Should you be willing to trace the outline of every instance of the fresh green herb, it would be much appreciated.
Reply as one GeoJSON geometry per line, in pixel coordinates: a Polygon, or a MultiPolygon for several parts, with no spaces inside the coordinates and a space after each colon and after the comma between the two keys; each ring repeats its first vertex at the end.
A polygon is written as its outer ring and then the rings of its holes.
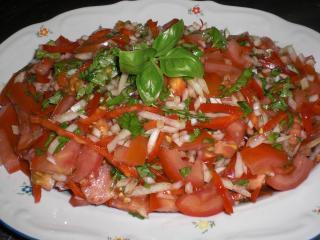
{"type": "Polygon", "coordinates": [[[145,164],[141,166],[137,166],[136,168],[138,172],[138,173],[141,178],[150,177],[154,179],[155,179],[155,175],[150,171],[149,166],[151,165],[147,164],[145,164]]]}
{"type": "Polygon", "coordinates": [[[101,50],[94,58],[92,63],[80,76],[87,81],[99,86],[103,86],[112,78],[119,74],[118,73],[116,62],[116,51],[110,50],[101,50]]]}
{"type": "Polygon", "coordinates": [[[158,164],[153,164],[151,165],[150,166],[150,167],[156,170],[162,170],[162,166],[158,164]]]}
{"type": "Polygon", "coordinates": [[[151,48],[145,48],[147,49],[142,49],[131,51],[120,51],[119,56],[119,60],[120,68],[121,72],[123,72],[131,74],[138,74],[142,72],[144,68],[144,65],[152,59],[155,55],[156,54],[156,50],[151,48]]]}
{"type": "Polygon", "coordinates": [[[33,97],[36,102],[39,102],[43,95],[44,94],[40,92],[36,92],[34,96],[33,97]]]}
{"type": "Polygon", "coordinates": [[[194,113],[194,114],[189,112],[189,110],[185,109],[184,110],[172,109],[165,107],[163,107],[162,110],[167,114],[174,114],[178,115],[181,119],[188,119],[188,120],[192,119],[196,119],[200,121],[206,121],[210,119],[203,113],[201,112],[194,113]]]}
{"type": "Polygon", "coordinates": [[[61,56],[61,54],[59,53],[50,53],[46,51],[39,49],[37,49],[35,53],[35,58],[39,60],[40,60],[44,58],[48,58],[52,59],[56,61],[60,60],[61,56]]]}
{"type": "Polygon", "coordinates": [[[253,112],[252,108],[250,107],[246,101],[238,101],[237,103],[240,107],[245,116],[246,117],[253,112]]]}
{"type": "Polygon", "coordinates": [[[68,127],[68,123],[66,122],[64,122],[60,124],[60,127],[64,129],[66,129],[68,127]]]}
{"type": "Polygon", "coordinates": [[[30,83],[33,83],[36,79],[36,75],[34,74],[28,74],[26,78],[26,81],[30,83]]]}
{"type": "Polygon", "coordinates": [[[56,133],[55,132],[51,132],[48,137],[44,145],[45,148],[47,149],[53,140],[56,136],[56,133]]]}
{"type": "Polygon", "coordinates": [[[76,99],[78,100],[86,95],[88,96],[88,95],[92,94],[95,87],[96,86],[92,83],[88,83],[84,86],[79,88],[78,93],[77,91],[76,99]]]}
{"type": "Polygon", "coordinates": [[[147,104],[151,104],[155,102],[159,97],[164,84],[164,79],[162,74],[159,68],[154,62],[151,61],[146,63],[142,72],[137,76],[136,81],[137,89],[142,100],[147,104]]]}
{"type": "Polygon", "coordinates": [[[247,46],[248,42],[246,41],[240,41],[239,44],[241,46],[247,46]]]}
{"type": "Polygon", "coordinates": [[[160,67],[163,73],[168,76],[171,77],[202,77],[204,72],[203,65],[197,56],[194,55],[189,51],[184,48],[180,47],[176,47],[168,51],[166,55],[160,57],[160,67]]]}
{"type": "Polygon", "coordinates": [[[43,109],[47,108],[50,104],[54,105],[58,103],[63,97],[63,95],[61,91],[57,91],[55,94],[47,99],[45,99],[42,103],[42,107],[43,109]]]}
{"type": "Polygon", "coordinates": [[[59,136],[58,139],[59,144],[58,145],[54,151],[54,153],[56,153],[60,151],[65,145],[65,144],[69,142],[70,139],[66,137],[62,136],[59,136]]]}
{"type": "Polygon", "coordinates": [[[182,177],[185,178],[191,173],[191,167],[184,167],[180,169],[179,168],[179,172],[182,177]]]}
{"type": "Polygon", "coordinates": [[[193,142],[199,135],[200,137],[201,132],[200,129],[196,128],[195,128],[193,132],[194,133],[192,133],[188,136],[190,136],[190,141],[193,142]]]}
{"type": "Polygon", "coordinates": [[[78,128],[74,131],[74,134],[79,135],[83,132],[80,130],[82,129],[78,128]]]}
{"type": "Polygon", "coordinates": [[[269,105],[272,110],[275,111],[286,111],[288,108],[288,106],[284,98],[279,98],[281,99],[274,99],[270,105],[269,105]]]}
{"type": "Polygon", "coordinates": [[[163,32],[159,34],[153,42],[152,47],[152,48],[156,50],[157,52],[156,56],[162,56],[164,55],[177,44],[181,37],[182,37],[184,29],[184,24],[183,20],[181,20],[171,26],[170,28],[163,32]]]}
{"type": "Polygon", "coordinates": [[[282,145],[281,144],[277,142],[277,140],[280,136],[280,133],[276,132],[273,132],[268,135],[268,140],[272,145],[275,148],[279,150],[283,149],[282,148],[282,145]]]}
{"type": "Polygon", "coordinates": [[[247,179],[242,179],[235,181],[234,184],[240,186],[247,186],[249,184],[249,180],[247,179]]]}
{"type": "Polygon", "coordinates": [[[137,114],[135,112],[131,112],[129,113],[125,113],[117,119],[118,124],[119,124],[122,129],[126,129],[130,131],[133,137],[135,137],[143,133],[143,128],[142,124],[138,118],[137,114]]]}
{"type": "Polygon", "coordinates": [[[193,44],[183,43],[185,44],[180,45],[183,47],[187,49],[191,52],[196,56],[198,57],[202,57],[204,55],[203,51],[199,49],[197,45],[193,44]]]}
{"type": "Polygon", "coordinates": [[[215,139],[211,138],[204,138],[203,141],[203,143],[214,143],[215,141],[215,139]]]}
{"type": "Polygon", "coordinates": [[[252,69],[248,68],[246,69],[245,69],[237,80],[235,84],[234,84],[229,88],[224,90],[224,96],[229,96],[233,94],[234,93],[238,92],[242,87],[246,86],[249,80],[253,75],[252,69]]]}
{"type": "Polygon", "coordinates": [[[208,29],[204,32],[204,39],[205,37],[206,41],[211,42],[213,47],[217,48],[222,49],[226,48],[227,42],[227,40],[223,33],[215,27],[212,27],[208,29]]]}
{"type": "Polygon", "coordinates": [[[163,86],[161,93],[160,91],[159,99],[162,101],[164,101],[169,97],[170,93],[169,89],[164,85],[163,86]]]}
{"type": "Polygon", "coordinates": [[[275,69],[272,69],[270,73],[271,77],[276,77],[281,73],[281,69],[277,68],[273,68],[275,69]]]}
{"type": "Polygon", "coordinates": [[[288,117],[288,121],[287,125],[288,123],[287,128],[290,129],[291,128],[294,122],[294,117],[292,113],[291,112],[287,112],[288,117]]]}
{"type": "Polygon", "coordinates": [[[224,157],[221,155],[217,155],[216,157],[216,161],[219,161],[224,160],[224,157]]]}
{"type": "Polygon", "coordinates": [[[82,67],[83,62],[80,60],[74,59],[71,59],[67,60],[63,60],[59,62],[55,63],[54,68],[54,76],[56,76],[63,72],[67,72],[72,69],[78,69],[81,65],[82,67]]]}
{"type": "Polygon", "coordinates": [[[265,78],[259,78],[259,79],[261,82],[262,87],[264,95],[266,95],[268,91],[266,87],[267,86],[267,82],[265,78]]]}
{"type": "Polygon", "coordinates": [[[132,212],[130,211],[128,212],[129,214],[130,215],[141,220],[143,220],[147,217],[145,217],[140,214],[136,212],[132,212]]]}
{"type": "Polygon", "coordinates": [[[38,156],[40,156],[44,154],[44,150],[38,147],[36,147],[35,150],[35,154],[38,156]]]}
{"type": "Polygon", "coordinates": [[[113,167],[112,166],[110,173],[112,177],[112,178],[114,181],[118,181],[125,178],[125,177],[117,168],[113,167]]]}

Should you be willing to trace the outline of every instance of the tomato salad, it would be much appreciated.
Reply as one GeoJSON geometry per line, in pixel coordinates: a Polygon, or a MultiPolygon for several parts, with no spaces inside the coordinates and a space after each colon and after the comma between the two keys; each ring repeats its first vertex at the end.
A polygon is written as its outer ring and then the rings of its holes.
{"type": "Polygon", "coordinates": [[[1,93],[0,128],[0,162],[10,174],[21,169],[30,178],[35,202],[40,202],[42,190],[70,191],[70,202],[73,206],[94,205],[105,205],[127,211],[139,217],[145,217],[152,212],[178,212],[192,216],[210,216],[224,211],[231,215],[234,206],[240,202],[256,201],[259,197],[273,192],[293,189],[303,182],[319,161],[320,144],[320,76],[314,68],[315,61],[312,56],[297,55],[291,45],[280,49],[270,38],[254,36],[247,34],[233,35],[202,23],[185,26],[182,20],[174,19],[162,26],[150,19],[145,24],[118,21],[112,29],[102,28],[73,42],[62,36],[39,46],[31,62],[13,76],[1,93]]]}

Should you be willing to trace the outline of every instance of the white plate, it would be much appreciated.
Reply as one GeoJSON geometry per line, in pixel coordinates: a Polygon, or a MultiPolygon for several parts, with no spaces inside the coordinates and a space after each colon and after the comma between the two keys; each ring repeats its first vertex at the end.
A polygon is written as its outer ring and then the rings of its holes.
{"type": "MultiPolygon", "coordinates": [[[[319,183],[320,167],[318,166],[304,183],[294,190],[277,194],[269,198],[261,200],[254,204],[247,204],[236,207],[233,215],[220,214],[209,218],[193,218],[177,214],[150,214],[149,219],[139,220],[130,216],[124,212],[102,206],[96,207],[90,206],[86,207],[74,208],[69,205],[67,194],[54,191],[43,193],[43,198],[39,204],[34,204],[30,191],[28,179],[21,174],[8,175],[2,166],[0,169],[0,216],[2,221],[16,230],[34,238],[45,239],[78,239],[131,240],[170,239],[174,240],[203,239],[253,239],[310,239],[320,233],[320,190],[319,183]]],[[[290,23],[274,15],[260,11],[244,8],[224,6],[211,2],[198,2],[178,0],[152,1],[145,1],[135,2],[121,2],[114,5],[78,9],[60,15],[48,21],[28,27],[18,32],[5,41],[0,47],[0,78],[3,84],[16,71],[28,63],[38,45],[62,35],[74,40],[85,34],[89,34],[100,26],[111,27],[118,20],[129,20],[144,22],[150,18],[157,20],[162,24],[175,17],[184,19],[187,25],[201,19],[210,26],[214,25],[220,28],[228,28],[231,33],[241,33],[247,31],[252,34],[269,36],[277,41],[282,46],[292,43],[296,50],[307,55],[313,54],[316,59],[320,60],[320,34],[308,28],[290,23]]]]}

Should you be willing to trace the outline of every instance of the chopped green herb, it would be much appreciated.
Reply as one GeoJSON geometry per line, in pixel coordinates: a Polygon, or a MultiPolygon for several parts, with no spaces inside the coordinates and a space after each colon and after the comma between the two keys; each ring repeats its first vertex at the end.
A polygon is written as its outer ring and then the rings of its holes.
{"type": "Polygon", "coordinates": [[[54,68],[54,76],[56,76],[61,73],[63,72],[67,72],[72,69],[79,69],[81,65],[82,67],[83,62],[80,60],[74,59],[71,59],[67,60],[63,60],[59,62],[55,63],[54,68]]]}
{"type": "Polygon", "coordinates": [[[210,27],[212,28],[207,29],[204,34],[204,37],[206,41],[211,42],[213,47],[220,48],[218,49],[226,48],[227,42],[227,40],[224,34],[225,33],[223,33],[215,27],[210,27]]]}
{"type": "Polygon", "coordinates": [[[58,61],[56,60],[60,60],[61,56],[61,54],[59,53],[50,53],[46,51],[39,49],[37,49],[35,53],[35,58],[39,60],[43,59],[44,58],[48,58],[58,61]]]}
{"type": "Polygon", "coordinates": [[[111,175],[113,180],[116,181],[118,181],[126,177],[116,168],[114,167],[113,166],[110,172],[111,175]]]}
{"type": "Polygon", "coordinates": [[[77,93],[76,98],[78,100],[86,95],[88,95],[92,94],[93,91],[95,87],[93,83],[89,83],[84,86],[80,87],[77,93]]]}
{"type": "Polygon", "coordinates": [[[34,74],[28,74],[26,78],[26,81],[30,83],[33,83],[36,79],[36,75],[34,74]]]}
{"type": "Polygon", "coordinates": [[[156,170],[162,170],[162,166],[157,164],[153,164],[151,165],[150,166],[150,167],[156,170]]]}
{"type": "Polygon", "coordinates": [[[82,132],[80,128],[77,128],[74,132],[76,135],[80,135],[82,132]]]}
{"type": "Polygon", "coordinates": [[[47,99],[45,99],[42,103],[42,107],[43,109],[47,108],[50,104],[54,105],[58,103],[63,97],[63,95],[61,91],[57,91],[55,94],[47,99]]]}
{"type": "Polygon", "coordinates": [[[35,154],[38,156],[40,156],[44,154],[44,150],[38,147],[36,147],[35,150],[35,154]]]}
{"type": "Polygon", "coordinates": [[[247,46],[248,42],[246,41],[240,41],[239,44],[241,46],[247,46]]]}
{"type": "Polygon", "coordinates": [[[280,136],[280,133],[276,132],[273,132],[268,135],[268,140],[272,145],[275,148],[279,150],[283,149],[282,148],[282,145],[281,144],[277,142],[277,140],[280,136]]]}
{"type": "Polygon", "coordinates": [[[140,214],[136,212],[128,212],[129,214],[130,215],[137,218],[141,220],[143,220],[147,217],[145,217],[140,214]]]}
{"type": "Polygon", "coordinates": [[[162,101],[164,101],[169,97],[170,93],[169,89],[164,85],[163,86],[161,93],[160,91],[159,99],[162,101]]]}
{"type": "Polygon", "coordinates": [[[211,138],[205,138],[203,141],[203,143],[214,143],[215,141],[215,139],[211,138]]]}
{"type": "Polygon", "coordinates": [[[36,102],[39,102],[41,98],[43,95],[41,92],[36,92],[34,96],[33,97],[36,102]]]}
{"type": "Polygon", "coordinates": [[[259,78],[259,79],[261,82],[262,87],[264,95],[266,95],[268,91],[266,87],[267,86],[267,82],[265,78],[259,78]]]}
{"type": "Polygon", "coordinates": [[[138,172],[138,173],[141,178],[150,177],[154,179],[155,177],[155,175],[151,172],[149,168],[149,164],[145,164],[141,166],[137,166],[136,168],[138,172]]]}
{"type": "Polygon", "coordinates": [[[276,77],[277,76],[281,73],[281,69],[277,68],[275,68],[271,70],[270,74],[272,77],[276,77]]]}
{"type": "Polygon", "coordinates": [[[246,101],[239,101],[237,102],[238,104],[241,108],[241,109],[245,116],[246,117],[253,112],[252,108],[250,107],[246,101]]]}
{"type": "Polygon", "coordinates": [[[51,143],[56,136],[56,133],[55,132],[51,132],[48,137],[44,145],[45,148],[48,148],[51,143]]]}
{"type": "Polygon", "coordinates": [[[122,128],[126,129],[130,131],[133,137],[135,137],[143,133],[143,128],[142,124],[139,119],[136,113],[135,112],[131,112],[129,113],[125,113],[117,119],[117,121],[121,128],[122,128]]]}
{"type": "Polygon", "coordinates": [[[58,145],[54,151],[54,153],[56,153],[60,151],[65,145],[65,144],[69,142],[70,139],[66,137],[62,136],[59,136],[58,139],[59,144],[58,145]]]}
{"type": "Polygon", "coordinates": [[[188,136],[190,136],[190,141],[193,142],[199,135],[200,137],[201,132],[200,129],[196,128],[195,128],[193,132],[194,133],[192,133],[188,136]]]}
{"type": "Polygon", "coordinates": [[[66,129],[68,127],[68,123],[66,122],[64,122],[60,124],[60,127],[64,129],[66,129]]]}
{"type": "Polygon", "coordinates": [[[207,121],[209,119],[204,113],[200,112],[198,112],[194,114],[190,113],[189,110],[186,109],[182,110],[172,109],[165,107],[163,107],[162,110],[167,114],[174,114],[178,115],[181,119],[187,119],[189,120],[193,118],[198,120],[201,121],[207,121]]]}
{"type": "Polygon", "coordinates": [[[225,90],[224,95],[225,96],[229,96],[233,94],[234,93],[238,92],[242,87],[246,86],[249,80],[253,75],[252,69],[248,68],[246,69],[245,69],[237,80],[235,84],[234,84],[229,88],[225,90]]]}
{"type": "Polygon", "coordinates": [[[179,168],[179,172],[182,177],[186,178],[191,172],[191,167],[184,167],[180,169],[179,168]]]}
{"type": "Polygon", "coordinates": [[[242,179],[235,181],[234,184],[240,186],[245,186],[249,184],[249,180],[247,179],[242,179]]]}
{"type": "Polygon", "coordinates": [[[291,112],[287,112],[288,118],[288,125],[287,126],[289,130],[292,126],[294,122],[294,117],[292,113],[291,112]]]}

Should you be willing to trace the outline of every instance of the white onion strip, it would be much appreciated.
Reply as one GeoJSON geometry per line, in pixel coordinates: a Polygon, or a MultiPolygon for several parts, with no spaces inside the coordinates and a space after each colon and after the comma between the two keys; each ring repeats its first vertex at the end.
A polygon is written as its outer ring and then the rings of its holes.
{"type": "Polygon", "coordinates": [[[160,130],[156,128],[157,129],[154,129],[149,138],[147,146],[147,151],[149,155],[153,150],[157,141],[158,137],[160,133],[160,130]]]}
{"type": "Polygon", "coordinates": [[[110,152],[114,151],[119,142],[121,142],[123,140],[127,139],[131,134],[129,130],[125,129],[123,129],[107,146],[108,151],[110,152]]]}
{"type": "Polygon", "coordinates": [[[151,185],[147,188],[143,186],[137,186],[130,195],[131,196],[140,196],[147,195],[153,193],[161,192],[170,190],[172,188],[172,184],[167,182],[159,182],[161,183],[156,183],[151,185]]]}
{"type": "Polygon", "coordinates": [[[139,116],[143,118],[151,120],[162,121],[166,124],[176,128],[179,129],[184,129],[185,127],[185,123],[184,121],[180,121],[172,119],[162,116],[161,115],[146,111],[141,111],[140,113],[139,111],[139,116]]]}

